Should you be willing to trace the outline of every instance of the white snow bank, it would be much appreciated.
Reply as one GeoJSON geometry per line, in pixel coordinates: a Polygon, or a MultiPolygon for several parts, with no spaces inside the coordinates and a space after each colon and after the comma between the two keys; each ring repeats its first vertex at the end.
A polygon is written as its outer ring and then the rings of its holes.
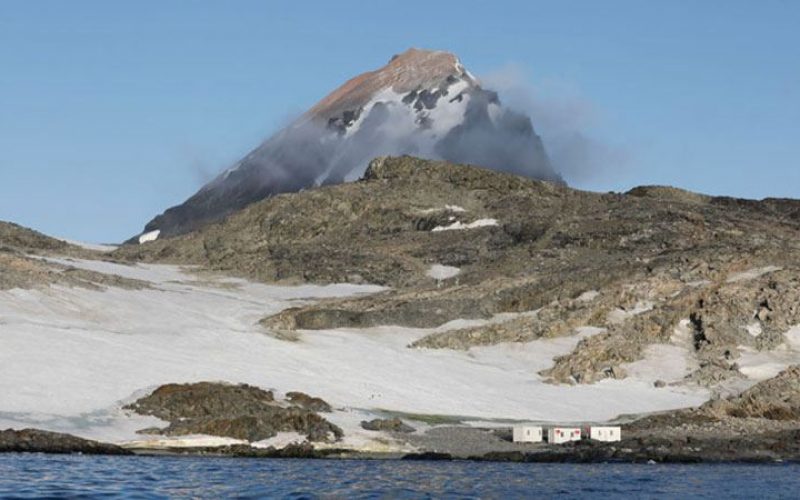
{"type": "Polygon", "coordinates": [[[783,345],[771,351],[758,351],[745,346],[739,346],[741,356],[737,361],[740,372],[750,379],[756,381],[762,381],[773,377],[790,365],[800,363],[800,353],[790,349],[787,346],[783,345]]]}
{"type": "Polygon", "coordinates": [[[419,213],[424,214],[437,213],[435,212],[448,211],[458,213],[463,213],[467,211],[464,208],[456,205],[451,205],[447,204],[442,208],[431,208],[420,210],[419,213]]]}
{"type": "Polygon", "coordinates": [[[457,267],[447,266],[439,264],[433,264],[426,273],[427,276],[437,280],[445,280],[456,276],[460,274],[461,270],[457,267]]]}
{"type": "Polygon", "coordinates": [[[798,325],[793,327],[787,332],[784,335],[786,342],[790,348],[795,350],[800,351],[800,325],[798,325]]]}
{"type": "Polygon", "coordinates": [[[103,252],[110,252],[116,250],[118,247],[115,245],[100,244],[83,242],[62,238],[55,238],[66,243],[83,248],[89,250],[103,252]]]}
{"type": "Polygon", "coordinates": [[[745,326],[745,330],[753,337],[757,337],[763,333],[763,331],[760,322],[754,321],[745,326]]]}
{"type": "Polygon", "coordinates": [[[457,221],[447,226],[437,226],[430,231],[435,232],[451,230],[459,230],[470,229],[489,226],[497,226],[499,222],[495,219],[488,218],[484,219],[479,219],[473,222],[469,223],[464,223],[457,221]]]}
{"type": "Polygon", "coordinates": [[[577,301],[582,302],[590,302],[600,295],[600,292],[596,290],[590,290],[585,292],[584,292],[576,298],[577,301]]]}
{"type": "Polygon", "coordinates": [[[692,355],[691,351],[684,346],[664,344],[649,345],[645,350],[643,359],[622,365],[629,377],[654,382],[659,380],[667,382],[679,382],[698,367],[698,363],[692,355]]]}
{"type": "Polygon", "coordinates": [[[800,363],[800,324],[788,330],[784,335],[785,342],[770,351],[761,351],[745,346],[739,346],[741,356],[737,361],[741,373],[755,381],[762,381],[773,377],[790,365],[800,363]]]}
{"type": "Polygon", "coordinates": [[[223,437],[203,435],[188,435],[177,437],[164,437],[160,436],[147,439],[139,439],[131,440],[121,443],[124,447],[132,449],[140,448],[153,449],[162,449],[196,447],[215,447],[235,445],[248,444],[246,440],[223,437]]]}
{"type": "Polygon", "coordinates": [[[675,328],[671,337],[670,338],[670,342],[676,345],[687,347],[693,346],[692,327],[690,319],[682,319],[675,328]]]}
{"type": "Polygon", "coordinates": [[[130,279],[135,279],[160,284],[193,279],[180,268],[175,266],[163,266],[139,263],[125,264],[107,261],[100,261],[62,257],[39,257],[30,255],[34,258],[40,258],[48,262],[105,274],[114,275],[130,279]]]}
{"type": "Polygon", "coordinates": [[[139,236],[138,240],[139,244],[143,244],[147,242],[155,241],[160,236],[160,230],[155,230],[143,234],[139,236]]]}
{"type": "MultiPolygon", "coordinates": [[[[100,290],[55,287],[43,290],[12,290],[0,292],[0,423],[9,428],[36,427],[112,441],[143,440],[132,431],[154,425],[120,410],[122,404],[162,384],[207,381],[247,383],[282,392],[297,390],[321,397],[339,409],[329,417],[348,435],[343,445],[383,446],[358,428],[362,409],[383,409],[404,412],[529,420],[606,420],[619,414],[663,410],[702,403],[708,395],[704,390],[684,388],[654,389],[649,379],[606,380],[592,385],[562,386],[545,383],[537,372],[552,365],[553,357],[570,351],[582,336],[597,333],[598,329],[585,329],[570,337],[476,348],[466,351],[408,349],[408,344],[438,329],[380,328],[302,331],[300,342],[285,342],[264,334],[258,322],[261,318],[297,304],[296,300],[376,291],[382,288],[351,285],[284,287],[261,285],[238,280],[201,281],[173,266],[126,266],[112,263],[75,260],[70,264],[150,281],[154,289],[130,290],[111,288],[100,290]]],[[[481,322],[454,321],[447,329],[481,322]]]]}

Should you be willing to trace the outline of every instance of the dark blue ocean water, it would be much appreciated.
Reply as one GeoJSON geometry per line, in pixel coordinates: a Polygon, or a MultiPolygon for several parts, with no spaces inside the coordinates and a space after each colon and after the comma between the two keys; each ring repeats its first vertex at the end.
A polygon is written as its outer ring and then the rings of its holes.
{"type": "Polygon", "coordinates": [[[457,462],[347,461],[248,459],[192,457],[104,457],[0,454],[0,497],[87,497],[161,498],[165,497],[224,498],[230,497],[279,498],[544,498],[556,496],[571,498],[800,498],[800,465],[790,464],[760,465],[636,465],[614,464],[586,465],[514,464],[457,462]]]}

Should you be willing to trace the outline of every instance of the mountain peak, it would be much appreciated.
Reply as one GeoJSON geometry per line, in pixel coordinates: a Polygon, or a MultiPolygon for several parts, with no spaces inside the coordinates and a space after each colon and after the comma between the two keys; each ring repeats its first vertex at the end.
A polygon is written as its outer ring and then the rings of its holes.
{"type": "Polygon", "coordinates": [[[550,163],[541,140],[527,116],[502,106],[497,93],[482,88],[453,53],[412,48],[393,57],[381,68],[354,77],[325,97],[294,122],[272,136],[182,204],[169,209],[146,225],[145,232],[168,237],[194,230],[264,198],[281,193],[294,192],[320,185],[336,184],[359,179],[373,158],[388,155],[409,155],[475,165],[537,179],[562,182],[550,163]]]}
{"type": "Polygon", "coordinates": [[[386,65],[379,69],[363,73],[351,79],[324,98],[309,110],[308,116],[314,119],[327,120],[345,111],[362,106],[380,91],[390,89],[399,94],[411,92],[417,90],[433,88],[439,85],[448,85],[460,80],[473,86],[477,85],[477,81],[464,67],[457,56],[449,52],[410,48],[404,52],[394,55],[386,65]]]}

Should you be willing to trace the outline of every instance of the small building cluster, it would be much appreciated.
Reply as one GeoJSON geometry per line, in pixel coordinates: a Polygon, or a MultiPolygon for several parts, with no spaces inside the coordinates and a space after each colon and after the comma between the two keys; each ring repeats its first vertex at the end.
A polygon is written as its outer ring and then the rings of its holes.
{"type": "Polygon", "coordinates": [[[618,426],[592,426],[582,429],[579,427],[549,427],[546,432],[542,426],[530,425],[521,425],[513,427],[513,442],[528,443],[536,443],[545,441],[552,444],[561,444],[573,441],[579,441],[582,439],[588,439],[605,442],[613,442],[621,440],[621,428],[618,426]]]}

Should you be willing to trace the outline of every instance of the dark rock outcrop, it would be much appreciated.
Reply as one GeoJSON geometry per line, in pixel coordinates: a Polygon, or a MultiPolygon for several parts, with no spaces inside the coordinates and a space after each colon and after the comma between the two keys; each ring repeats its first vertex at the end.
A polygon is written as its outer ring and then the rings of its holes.
{"type": "Polygon", "coordinates": [[[345,449],[336,449],[332,448],[318,449],[306,442],[307,443],[291,444],[281,448],[267,447],[269,448],[254,448],[249,446],[237,445],[226,447],[220,450],[214,451],[228,455],[245,458],[284,458],[307,459],[322,459],[350,453],[350,451],[345,449]]]}
{"type": "Polygon", "coordinates": [[[405,455],[401,457],[402,460],[413,461],[449,461],[453,460],[453,456],[447,453],[435,452],[423,452],[421,453],[410,453],[405,455]]]}
{"type": "Polygon", "coordinates": [[[320,398],[310,396],[302,392],[295,391],[286,393],[286,399],[292,404],[311,411],[316,412],[328,413],[332,411],[330,404],[320,398]]]}
{"type": "Polygon", "coordinates": [[[400,433],[408,433],[415,432],[414,428],[404,423],[400,418],[392,418],[388,419],[375,419],[368,421],[362,421],[360,425],[363,429],[373,431],[395,432],[400,433]]]}
{"type": "Polygon", "coordinates": [[[238,385],[204,382],[192,384],[169,384],[160,387],[148,395],[125,407],[142,415],[151,415],[171,423],[167,428],[158,430],[147,429],[148,433],[155,432],[171,436],[202,434],[235,438],[255,442],[273,437],[279,432],[295,432],[305,435],[309,441],[335,441],[343,436],[342,430],[311,410],[296,406],[287,406],[275,400],[272,392],[244,384],[238,385]]]}
{"type": "Polygon", "coordinates": [[[131,452],[116,445],[83,439],[67,434],[32,429],[16,430],[9,429],[0,432],[0,453],[9,452],[20,452],[66,454],[75,453],[101,455],[129,455],[131,452]]]}

